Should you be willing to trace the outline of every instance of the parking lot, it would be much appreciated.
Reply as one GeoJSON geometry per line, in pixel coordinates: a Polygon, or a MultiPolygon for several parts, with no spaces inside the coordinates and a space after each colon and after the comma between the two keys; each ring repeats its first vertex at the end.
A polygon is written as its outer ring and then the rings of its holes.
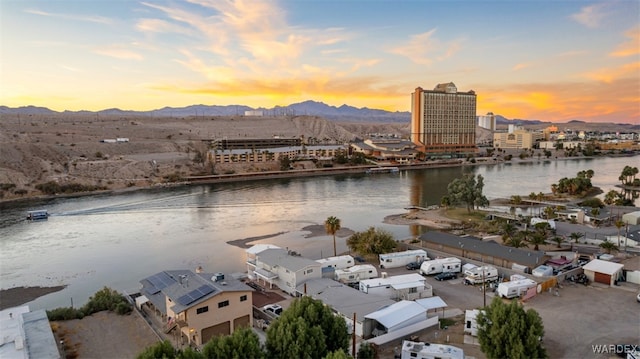
{"type": "MultiPolygon", "coordinates": [[[[588,286],[566,282],[562,282],[556,296],[555,291],[541,293],[524,303],[525,310],[531,308],[537,311],[542,319],[545,330],[544,342],[550,358],[606,358],[615,357],[615,354],[594,352],[593,345],[606,345],[627,344],[640,345],[640,304],[635,300],[640,287],[626,282],[621,286],[610,287],[596,283],[588,286]]],[[[457,308],[462,310],[478,308],[490,303],[494,296],[493,290],[487,290],[484,300],[481,286],[464,285],[462,277],[446,281],[437,281],[430,275],[426,280],[433,288],[434,296],[440,296],[447,304],[449,309],[457,308]]],[[[415,272],[404,268],[384,269],[391,276],[415,272]]]]}

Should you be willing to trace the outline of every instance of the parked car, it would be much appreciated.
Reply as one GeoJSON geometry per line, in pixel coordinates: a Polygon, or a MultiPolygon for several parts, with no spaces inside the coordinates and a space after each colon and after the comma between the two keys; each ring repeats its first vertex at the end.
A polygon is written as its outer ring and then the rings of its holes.
{"type": "Polygon", "coordinates": [[[270,313],[276,316],[278,316],[282,313],[283,309],[280,305],[276,304],[270,304],[263,307],[263,311],[270,313]]]}
{"type": "Polygon", "coordinates": [[[415,270],[420,268],[421,264],[420,262],[411,262],[406,265],[406,269],[411,270],[415,270]]]}
{"type": "Polygon", "coordinates": [[[363,263],[367,261],[362,257],[358,256],[356,256],[355,255],[354,260],[359,263],[363,263]]]}
{"type": "Polygon", "coordinates": [[[637,298],[636,298],[639,303],[640,303],[640,293],[638,293],[637,298]]]}
{"type": "Polygon", "coordinates": [[[434,279],[440,281],[452,279],[456,279],[457,277],[458,276],[454,273],[450,272],[444,272],[435,276],[434,279]]]}

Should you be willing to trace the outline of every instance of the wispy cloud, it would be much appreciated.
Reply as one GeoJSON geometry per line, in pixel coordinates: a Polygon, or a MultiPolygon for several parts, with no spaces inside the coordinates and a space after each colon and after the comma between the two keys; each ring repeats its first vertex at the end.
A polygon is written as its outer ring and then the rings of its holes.
{"type": "Polygon", "coordinates": [[[611,53],[610,56],[617,57],[624,57],[636,55],[640,54],[640,25],[626,31],[625,35],[629,40],[619,45],[614,52],[611,53]]]}
{"type": "Polygon", "coordinates": [[[512,69],[514,71],[518,71],[529,67],[533,65],[530,63],[518,63],[520,64],[516,64],[512,69]]]}
{"type": "Polygon", "coordinates": [[[635,81],[638,81],[638,75],[640,72],[640,62],[635,62],[629,63],[613,68],[604,68],[600,69],[587,73],[583,74],[584,77],[594,80],[607,83],[611,83],[618,79],[629,78],[635,79],[635,81]]]}
{"type": "Polygon", "coordinates": [[[135,52],[120,46],[115,45],[109,47],[97,48],[93,50],[94,53],[106,56],[124,60],[139,60],[137,61],[143,60],[143,56],[135,52]]]}
{"type": "Polygon", "coordinates": [[[461,40],[452,41],[448,43],[444,43],[435,37],[436,29],[431,30],[423,33],[412,35],[408,41],[401,45],[390,50],[391,53],[403,56],[418,64],[425,65],[430,65],[435,61],[442,61],[452,56],[459,51],[461,44],[461,40]]]}
{"type": "Polygon", "coordinates": [[[588,6],[582,8],[580,12],[570,15],[570,18],[579,23],[587,27],[592,28],[596,28],[600,26],[603,20],[607,14],[605,12],[605,8],[606,8],[604,4],[597,4],[588,6]]]}
{"type": "MultiPolygon", "coordinates": [[[[287,23],[286,12],[273,2],[189,0],[191,4],[198,5],[197,9],[177,5],[165,6],[149,2],[141,3],[149,8],[160,11],[157,20],[146,14],[145,19],[138,22],[138,30],[146,32],[169,32],[186,34],[198,39],[197,45],[184,43],[178,52],[184,57],[174,60],[190,70],[203,75],[210,80],[229,79],[233,78],[244,81],[252,77],[261,77],[290,79],[299,77],[304,71],[314,68],[321,68],[328,73],[336,74],[336,70],[330,67],[340,62],[341,50],[335,49],[353,36],[343,29],[335,27],[320,29],[291,26],[287,23]],[[323,63],[317,59],[322,55],[326,56],[323,63]]],[[[352,62],[352,69],[357,69],[367,64],[349,58],[352,62]]]]}
{"type": "Polygon", "coordinates": [[[140,32],[163,33],[173,33],[188,34],[186,35],[192,34],[192,31],[189,29],[167,21],[159,19],[141,19],[137,22],[136,27],[140,32]]]}
{"type": "Polygon", "coordinates": [[[79,21],[96,23],[105,24],[112,24],[113,20],[109,18],[100,16],[84,15],[75,14],[53,13],[40,10],[36,9],[26,9],[25,12],[31,14],[42,16],[57,18],[61,19],[79,21]]]}

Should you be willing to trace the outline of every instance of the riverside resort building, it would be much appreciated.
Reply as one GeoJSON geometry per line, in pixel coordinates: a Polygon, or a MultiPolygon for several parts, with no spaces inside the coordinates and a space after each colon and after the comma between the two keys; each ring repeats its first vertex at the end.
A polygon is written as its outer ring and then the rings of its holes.
{"type": "Polygon", "coordinates": [[[411,139],[427,156],[444,158],[457,157],[463,157],[477,152],[476,141],[476,96],[475,91],[459,92],[454,83],[437,84],[433,91],[423,90],[420,86],[412,93],[411,108],[411,139]]]}

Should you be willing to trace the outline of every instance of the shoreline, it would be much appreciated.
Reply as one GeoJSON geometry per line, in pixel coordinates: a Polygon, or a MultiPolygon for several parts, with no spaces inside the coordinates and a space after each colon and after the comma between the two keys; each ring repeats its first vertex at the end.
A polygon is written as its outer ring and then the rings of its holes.
{"type": "MultiPolygon", "coordinates": [[[[190,181],[160,183],[147,186],[136,186],[95,191],[50,195],[39,195],[15,198],[0,198],[0,206],[16,203],[26,203],[38,201],[45,201],[57,198],[73,198],[104,194],[117,194],[166,188],[174,188],[204,184],[228,183],[274,179],[283,179],[346,174],[365,174],[366,169],[377,166],[358,166],[354,167],[337,167],[318,169],[262,172],[250,172],[226,175],[192,176],[184,177],[190,181]]],[[[565,157],[544,159],[532,158],[523,159],[515,158],[510,161],[501,161],[476,160],[475,164],[462,159],[448,160],[440,160],[440,162],[429,162],[413,164],[389,164],[385,166],[397,167],[401,170],[419,170],[433,168],[469,166],[478,166],[545,162],[590,159],[595,159],[605,157],[620,157],[613,155],[592,157],[565,157]]],[[[639,153],[633,153],[631,157],[640,155],[639,153]]]]}
{"type": "Polygon", "coordinates": [[[43,287],[28,287],[22,286],[4,289],[0,289],[0,310],[2,310],[23,305],[45,295],[63,290],[68,286],[62,284],[61,286],[43,287]]]}

